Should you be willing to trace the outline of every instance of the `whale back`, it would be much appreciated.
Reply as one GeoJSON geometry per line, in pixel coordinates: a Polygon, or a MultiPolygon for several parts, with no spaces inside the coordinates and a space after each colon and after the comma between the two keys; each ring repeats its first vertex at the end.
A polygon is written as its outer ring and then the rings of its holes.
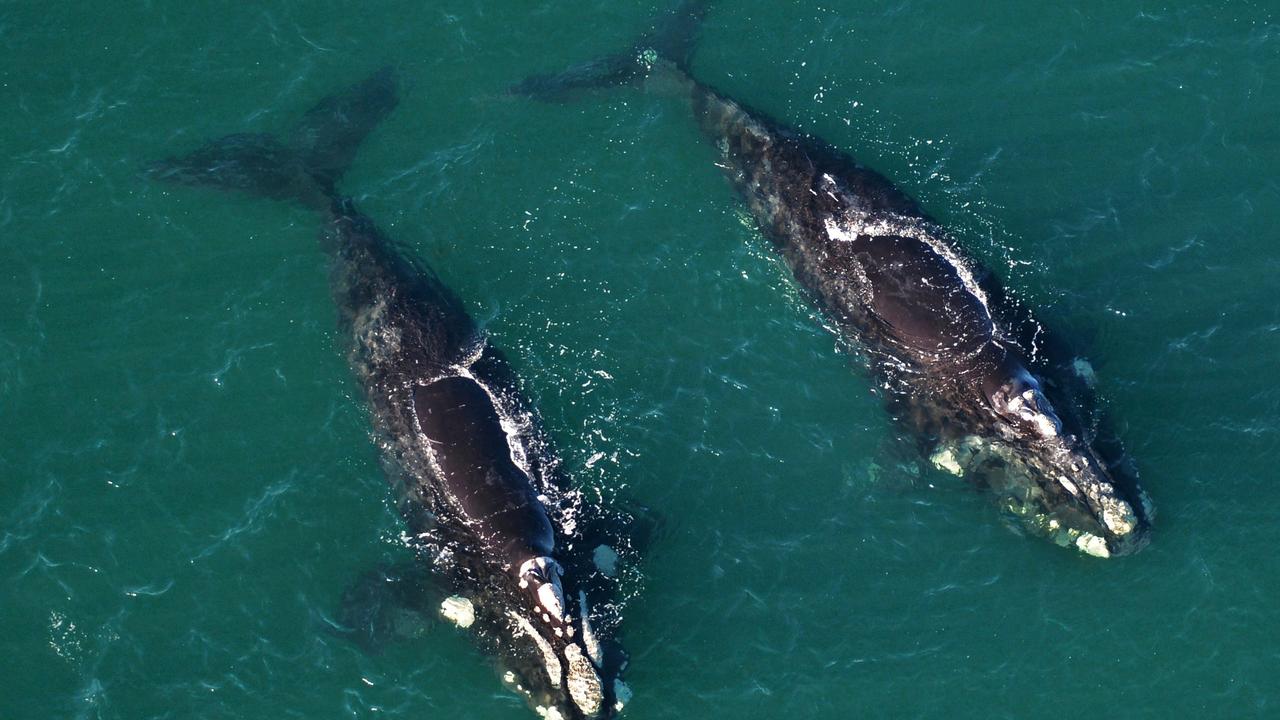
{"type": "Polygon", "coordinates": [[[440,475],[440,489],[460,512],[462,521],[492,550],[511,563],[532,556],[550,556],[554,548],[554,532],[545,508],[535,494],[529,476],[513,461],[507,433],[489,394],[475,379],[453,375],[418,387],[413,392],[414,408],[420,430],[430,445],[430,451],[440,475]]]}
{"type": "Polygon", "coordinates": [[[865,301],[872,315],[886,326],[886,335],[911,354],[928,363],[971,356],[993,339],[994,326],[985,304],[966,287],[954,265],[932,250],[926,242],[910,237],[861,235],[848,243],[865,283],[865,301]]]}

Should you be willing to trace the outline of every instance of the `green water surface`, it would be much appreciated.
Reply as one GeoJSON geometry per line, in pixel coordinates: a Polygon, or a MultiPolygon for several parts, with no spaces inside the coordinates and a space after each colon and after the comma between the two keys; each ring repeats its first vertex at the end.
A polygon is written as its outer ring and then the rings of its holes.
{"type": "Polygon", "coordinates": [[[1094,363],[1105,403],[1159,510],[1151,546],[1136,556],[1100,562],[1015,533],[985,498],[921,463],[745,215],[680,101],[624,88],[560,106],[506,97],[509,83],[628,45],[667,2],[257,2],[4,2],[0,17],[0,718],[531,718],[461,631],[442,625],[371,655],[326,632],[344,587],[368,567],[407,556],[356,384],[341,357],[315,216],[286,204],[143,181],[140,167],[230,131],[280,131],[320,97],[392,62],[404,83],[402,104],[368,140],[342,186],[385,231],[433,265],[512,360],[576,482],[641,503],[660,525],[622,631],[632,657],[630,718],[1280,718],[1280,367],[1280,182],[1280,14],[1273,3],[850,2],[741,0],[716,5],[693,66],[699,79],[839,146],[898,181],[1094,363]]]}

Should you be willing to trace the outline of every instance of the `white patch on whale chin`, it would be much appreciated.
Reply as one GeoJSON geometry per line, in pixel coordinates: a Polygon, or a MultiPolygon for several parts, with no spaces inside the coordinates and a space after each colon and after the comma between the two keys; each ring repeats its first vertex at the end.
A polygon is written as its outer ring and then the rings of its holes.
{"type": "Polygon", "coordinates": [[[931,462],[936,468],[944,471],[959,477],[964,475],[964,469],[959,462],[954,448],[948,446],[939,449],[929,457],[931,462]]]}
{"type": "Polygon", "coordinates": [[[539,603],[546,609],[548,613],[558,621],[563,621],[563,602],[556,588],[549,583],[540,586],[537,592],[539,603]]]}
{"type": "Polygon", "coordinates": [[[559,709],[555,707],[537,706],[534,711],[542,718],[546,720],[565,720],[559,709]]]}
{"type": "Polygon", "coordinates": [[[1079,536],[1076,540],[1076,545],[1078,549],[1086,554],[1096,557],[1103,558],[1109,558],[1111,554],[1104,539],[1096,535],[1086,533],[1079,536]]]}
{"type": "Polygon", "coordinates": [[[1080,496],[1080,492],[1076,485],[1070,481],[1066,476],[1058,476],[1058,482],[1073,496],[1078,497],[1080,496]]]}
{"type": "Polygon", "coordinates": [[[1048,402],[1038,390],[1030,389],[1010,399],[1006,405],[1006,411],[1017,416],[1034,427],[1037,434],[1046,439],[1057,437],[1060,431],[1059,425],[1047,414],[1037,408],[1048,406],[1048,402]]]}
{"type": "Polygon", "coordinates": [[[1058,436],[1058,427],[1049,416],[1043,413],[1036,413],[1032,420],[1036,427],[1038,433],[1044,438],[1052,438],[1058,436]]]}
{"type": "Polygon", "coordinates": [[[1113,533],[1119,536],[1123,536],[1133,532],[1137,525],[1137,519],[1132,509],[1128,504],[1113,498],[1108,498],[1103,501],[1102,516],[1104,525],[1113,533]]]}
{"type": "Polygon", "coordinates": [[[460,596],[451,596],[442,602],[439,610],[441,615],[463,629],[470,627],[475,622],[475,611],[472,602],[467,598],[460,596]]]}

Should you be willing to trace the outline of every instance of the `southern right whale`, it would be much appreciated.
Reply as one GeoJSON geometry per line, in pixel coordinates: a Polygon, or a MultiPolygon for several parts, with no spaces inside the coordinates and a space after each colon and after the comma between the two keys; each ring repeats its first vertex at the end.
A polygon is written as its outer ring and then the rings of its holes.
{"type": "Polygon", "coordinates": [[[1070,371],[1077,359],[1045,346],[1046,329],[1026,317],[990,272],[966,256],[951,234],[887,178],[822,140],[805,135],[693,78],[688,67],[695,37],[708,3],[685,2],[630,49],[550,75],[531,76],[511,89],[514,94],[561,101],[584,88],[626,84],[650,86],[686,100],[704,136],[720,150],[717,164],[744,200],[759,227],[808,294],[866,360],[895,418],[909,426],[933,464],[988,489],[1028,531],[1101,558],[1133,552],[1145,545],[1153,509],[1134,477],[1116,469],[1121,452],[1105,460],[1095,439],[1096,423],[1076,412],[1089,403],[1070,371]]]}
{"type": "Polygon", "coordinates": [[[487,341],[458,298],[432,270],[404,253],[336,187],[354,157],[357,146],[398,103],[397,84],[389,67],[315,105],[285,137],[245,132],[221,137],[183,156],[153,163],[147,174],[160,181],[214,187],[300,203],[324,218],[323,245],[331,260],[331,287],[350,364],[364,391],[377,441],[408,528],[408,542],[450,596],[438,606],[441,613],[469,631],[499,661],[504,682],[543,717],[563,720],[613,717],[630,694],[619,678],[626,659],[614,638],[620,620],[616,608],[617,577],[594,558],[603,547],[592,542],[602,536],[618,542],[629,539],[604,527],[612,519],[568,487],[504,356],[487,341]]]}

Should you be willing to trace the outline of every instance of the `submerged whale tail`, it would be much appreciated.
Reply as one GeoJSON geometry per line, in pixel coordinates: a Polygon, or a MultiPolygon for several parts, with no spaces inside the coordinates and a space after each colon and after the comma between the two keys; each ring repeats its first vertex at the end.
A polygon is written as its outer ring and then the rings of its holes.
{"type": "Polygon", "coordinates": [[[650,30],[625,51],[597,58],[571,67],[559,73],[531,76],[509,88],[509,93],[550,101],[564,101],[579,91],[638,83],[646,78],[654,66],[661,61],[671,65],[684,74],[688,73],[701,24],[711,3],[707,0],[684,0],[678,7],[657,19],[650,30]]]}
{"type": "Polygon", "coordinates": [[[393,69],[388,65],[360,82],[325,98],[307,112],[283,139],[266,133],[236,133],[218,138],[184,156],[162,160],[148,166],[144,172],[149,178],[189,185],[205,185],[278,199],[294,200],[310,207],[328,207],[334,198],[336,184],[349,167],[361,142],[398,103],[397,83],[393,69]]]}

